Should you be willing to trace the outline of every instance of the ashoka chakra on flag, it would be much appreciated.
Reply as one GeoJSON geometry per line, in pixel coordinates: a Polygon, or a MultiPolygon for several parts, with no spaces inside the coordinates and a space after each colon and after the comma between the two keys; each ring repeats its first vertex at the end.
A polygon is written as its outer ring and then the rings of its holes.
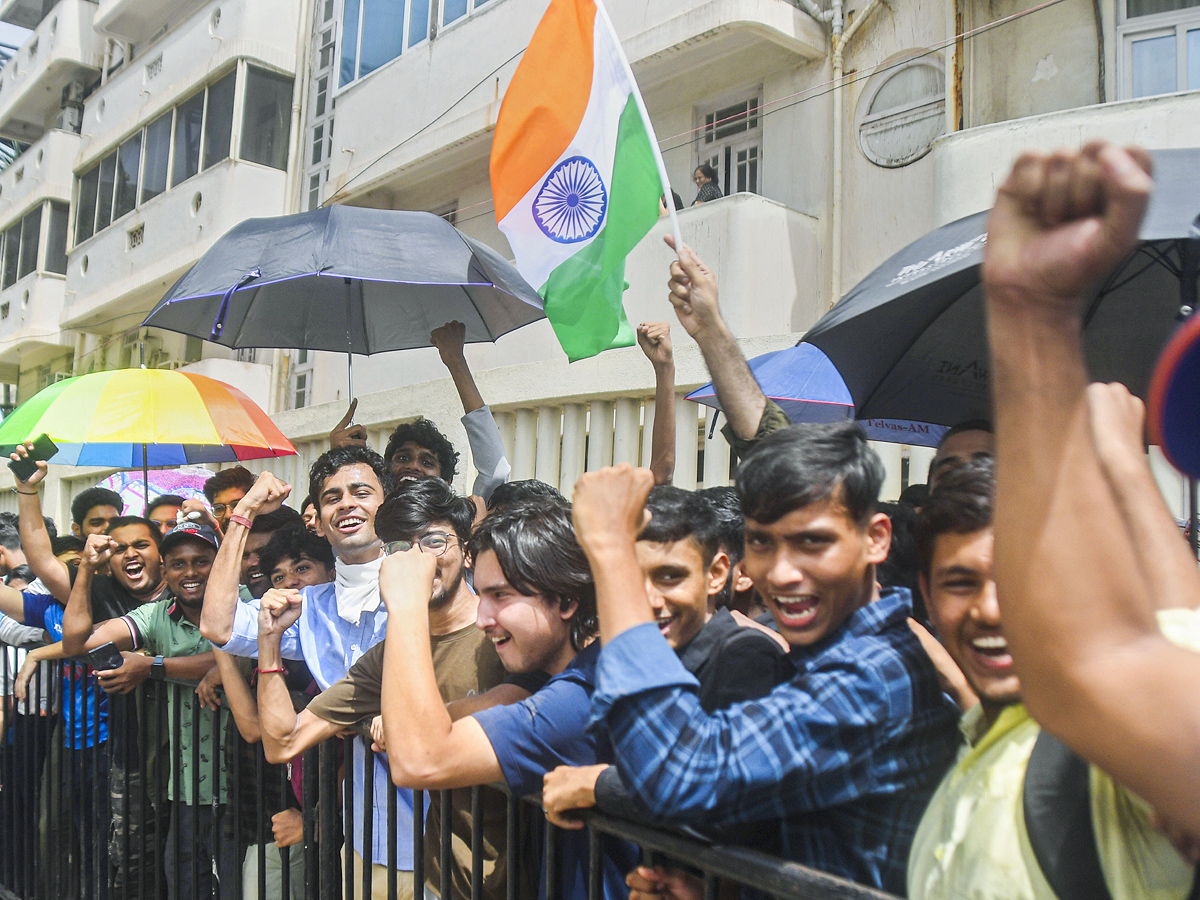
{"type": "Polygon", "coordinates": [[[607,204],[607,193],[597,167],[588,159],[582,156],[573,156],[557,164],[546,177],[532,205],[533,218],[541,231],[553,240],[560,243],[573,243],[593,237],[602,225],[607,204]]]}

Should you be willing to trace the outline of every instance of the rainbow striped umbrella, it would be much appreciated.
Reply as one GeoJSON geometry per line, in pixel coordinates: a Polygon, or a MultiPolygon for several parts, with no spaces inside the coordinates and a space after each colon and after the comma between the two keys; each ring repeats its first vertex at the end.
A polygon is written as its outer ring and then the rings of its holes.
{"type": "Polygon", "coordinates": [[[92,465],[128,469],[268,458],[296,454],[296,450],[269,418],[252,400],[239,390],[223,382],[193,373],[141,368],[100,372],[67,379],[47,387],[15,410],[0,426],[0,450],[7,454],[16,445],[46,432],[60,449],[50,462],[78,466],[92,465]]]}

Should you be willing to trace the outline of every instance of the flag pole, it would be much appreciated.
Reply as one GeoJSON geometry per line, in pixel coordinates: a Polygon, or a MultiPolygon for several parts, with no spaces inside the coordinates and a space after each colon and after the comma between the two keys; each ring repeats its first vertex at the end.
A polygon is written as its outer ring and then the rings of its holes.
{"type": "Polygon", "coordinates": [[[663,201],[668,213],[675,242],[677,257],[681,250],[683,243],[674,202],[673,193],[654,129],[640,92],[639,88],[614,27],[601,0],[594,0],[598,15],[619,50],[620,58],[626,74],[633,87],[633,96],[645,129],[650,137],[650,141],[663,192],[663,201]]]}

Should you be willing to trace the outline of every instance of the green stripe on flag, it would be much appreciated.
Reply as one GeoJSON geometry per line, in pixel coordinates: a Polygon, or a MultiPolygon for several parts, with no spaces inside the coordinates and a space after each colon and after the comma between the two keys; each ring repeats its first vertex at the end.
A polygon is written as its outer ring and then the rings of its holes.
{"type": "Polygon", "coordinates": [[[621,114],[605,227],[586,247],[553,270],[540,292],[545,299],[544,309],[564,350],[572,362],[595,355],[607,349],[634,345],[636,339],[622,307],[622,295],[627,286],[624,278],[626,257],[658,220],[662,188],[651,144],[632,95],[621,114]]]}

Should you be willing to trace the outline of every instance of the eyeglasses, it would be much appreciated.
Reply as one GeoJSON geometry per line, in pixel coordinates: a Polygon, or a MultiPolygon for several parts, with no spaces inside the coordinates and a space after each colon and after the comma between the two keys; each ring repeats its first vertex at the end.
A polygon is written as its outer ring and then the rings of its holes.
{"type": "Polygon", "coordinates": [[[225,516],[227,512],[231,512],[233,508],[232,506],[220,503],[216,503],[212,505],[212,510],[217,519],[225,516]]]}
{"type": "MultiPolygon", "coordinates": [[[[428,532],[417,539],[416,543],[424,550],[429,552],[438,557],[442,556],[451,544],[457,544],[460,538],[448,532],[428,532]]],[[[394,553],[408,551],[414,545],[414,541],[398,540],[385,543],[385,554],[390,555],[394,553]]]]}

